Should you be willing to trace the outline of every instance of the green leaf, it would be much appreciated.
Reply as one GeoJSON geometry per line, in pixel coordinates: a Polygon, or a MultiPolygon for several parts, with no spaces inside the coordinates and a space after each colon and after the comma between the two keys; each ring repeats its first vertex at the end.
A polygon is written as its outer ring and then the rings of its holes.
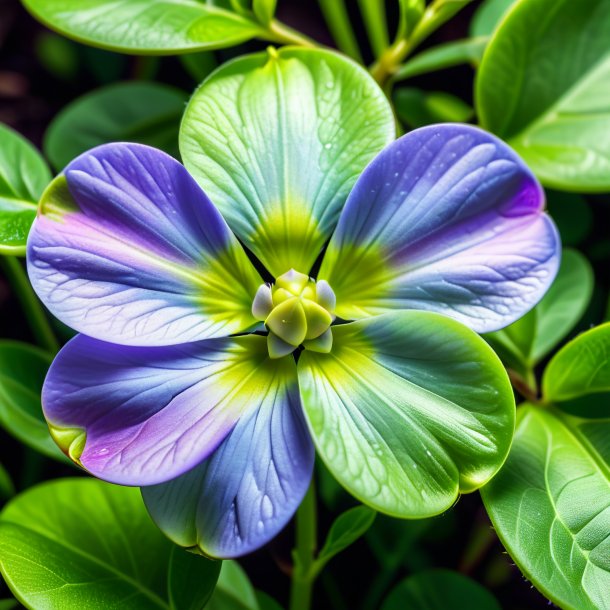
{"type": "Polygon", "coordinates": [[[399,88],[394,95],[395,105],[397,113],[401,121],[413,128],[443,122],[465,122],[471,119],[474,115],[473,109],[459,98],[444,92],[426,92],[416,88],[399,88]]]}
{"type": "Polygon", "coordinates": [[[17,601],[13,599],[3,599],[1,600],[0,601],[0,610],[12,610],[18,607],[18,605],[19,605],[17,601]]]}
{"type": "Polygon", "coordinates": [[[501,610],[501,606],[490,592],[473,580],[459,573],[444,569],[431,569],[416,574],[402,581],[394,587],[382,604],[381,610],[404,610],[408,608],[415,610],[461,610],[468,608],[479,610],[501,610]]]}
{"type": "Polygon", "coordinates": [[[244,571],[236,561],[225,560],[223,561],[215,591],[204,610],[262,610],[259,605],[256,593],[248,577],[244,571]]]}
{"type": "Polygon", "coordinates": [[[23,0],[25,7],[42,23],[68,37],[83,43],[111,50],[130,53],[159,55],[229,47],[263,34],[259,25],[244,16],[194,0],[82,0],[23,0]]]}
{"type": "Polygon", "coordinates": [[[157,147],[177,157],[178,153],[177,131],[187,99],[186,93],[172,87],[146,82],[126,82],[103,87],[79,98],[67,106],[54,118],[45,135],[44,151],[56,169],[60,170],[77,156],[89,149],[104,143],[118,141],[133,141],[157,147]]]}
{"type": "Polygon", "coordinates": [[[481,492],[485,505],[500,539],[515,562],[529,580],[553,602],[566,610],[601,610],[610,608],[610,463],[610,419],[592,420],[572,417],[552,408],[546,410],[525,405],[519,409],[517,430],[510,454],[502,470],[481,492]]]}
{"type": "Polygon", "coordinates": [[[607,124],[610,111],[610,4],[605,0],[529,0],[515,5],[503,21],[490,42],[479,70],[476,86],[476,105],[482,126],[503,138],[520,154],[545,185],[562,190],[596,192],[610,189],[610,131],[607,124]]]}
{"type": "Polygon", "coordinates": [[[342,513],[333,523],[330,529],[325,542],[314,563],[313,569],[318,572],[322,570],[328,561],[351,545],[363,535],[370,528],[374,521],[377,513],[373,510],[365,506],[356,506],[342,513]]]}
{"type": "Polygon", "coordinates": [[[503,366],[484,340],[464,326],[440,314],[411,310],[377,316],[333,327],[333,351],[327,355],[303,350],[298,363],[299,384],[306,418],[320,457],[339,482],[360,501],[381,512],[405,518],[420,518],[439,514],[452,506],[459,494],[471,492],[486,483],[500,467],[508,452],[513,432],[515,415],[513,393],[503,366]]]}
{"type": "Polygon", "coordinates": [[[252,0],[252,9],[256,17],[261,24],[266,25],[272,20],[275,13],[276,8],[277,0],[252,0]]]}
{"type": "Polygon", "coordinates": [[[178,546],[174,546],[170,555],[168,575],[168,591],[171,610],[202,610],[214,592],[223,561],[214,561],[184,550],[178,546]]]}
{"type": "Polygon", "coordinates": [[[552,359],[545,370],[543,378],[543,396],[549,402],[564,401],[594,393],[610,392],[610,323],[605,323],[581,334],[561,349],[552,359]]]}
{"type": "Polygon", "coordinates": [[[9,498],[13,496],[15,492],[15,489],[13,483],[9,474],[2,464],[0,464],[0,500],[9,498]]]}
{"type": "Polygon", "coordinates": [[[420,53],[402,65],[393,78],[395,82],[436,71],[445,69],[464,64],[470,64],[477,67],[480,62],[489,39],[486,35],[476,38],[460,40],[439,45],[420,53]]]}
{"type": "Polygon", "coordinates": [[[477,9],[472,19],[470,29],[470,34],[472,37],[485,36],[490,36],[494,31],[501,20],[511,6],[515,4],[516,0],[485,0],[477,9]]]}
{"type": "Polygon", "coordinates": [[[138,489],[111,485],[94,479],[72,478],[44,483],[28,490],[11,501],[0,514],[0,570],[13,594],[28,608],[105,610],[109,608],[132,610],[169,609],[166,594],[167,571],[171,545],[153,524],[146,511],[138,489]]]}
{"type": "Polygon", "coordinates": [[[46,421],[43,416],[40,398],[43,382],[52,359],[50,355],[38,348],[24,343],[9,341],[0,341],[0,425],[21,442],[49,457],[69,462],[61,452],[51,437],[46,421]]]}
{"type": "Polygon", "coordinates": [[[499,331],[485,335],[494,346],[500,346],[509,352],[521,366],[527,369],[532,368],[546,356],[572,329],[584,314],[593,293],[594,278],[591,266],[585,257],[575,250],[564,249],[560,268],[557,277],[546,294],[536,307],[518,321],[499,331]]]}
{"type": "Polygon", "coordinates": [[[16,132],[4,125],[0,124],[0,254],[24,255],[27,237],[36,213],[38,199],[51,179],[48,167],[36,149],[26,140],[16,132]]]}
{"type": "Polygon", "coordinates": [[[325,50],[286,47],[277,50],[241,57],[220,67],[195,92],[185,112],[180,131],[180,148],[185,165],[221,212],[234,232],[276,278],[292,268],[307,274],[330,235],[353,184],[366,165],[393,139],[395,130],[391,108],[383,92],[363,68],[341,55],[325,50]]]}

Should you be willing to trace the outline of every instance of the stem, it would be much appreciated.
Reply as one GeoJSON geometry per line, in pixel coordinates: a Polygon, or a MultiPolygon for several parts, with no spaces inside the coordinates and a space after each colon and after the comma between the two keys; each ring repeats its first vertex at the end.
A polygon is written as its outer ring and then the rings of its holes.
{"type": "Polygon", "coordinates": [[[358,0],[360,9],[367,32],[370,43],[375,57],[379,57],[389,45],[388,34],[386,22],[385,0],[358,0]]]}
{"type": "Polygon", "coordinates": [[[24,270],[18,259],[10,256],[0,257],[0,261],[22,306],[31,328],[36,339],[40,345],[50,352],[54,354],[59,350],[60,346],[52,329],[46,314],[41,304],[31,286],[24,270]]]}
{"type": "Polygon", "coordinates": [[[295,565],[292,577],[290,600],[290,610],[311,610],[312,587],[315,576],[311,570],[317,545],[317,512],[315,488],[313,478],[310,486],[296,514],[296,546],[293,552],[295,565]]]}
{"type": "Polygon", "coordinates": [[[319,47],[320,45],[312,39],[277,20],[273,19],[268,25],[268,28],[265,36],[268,41],[283,44],[301,46],[311,48],[319,47]]]}
{"type": "Polygon", "coordinates": [[[357,41],[347,11],[344,0],[317,0],[323,14],[325,21],[338,48],[344,53],[362,64],[363,61],[357,41]]]}

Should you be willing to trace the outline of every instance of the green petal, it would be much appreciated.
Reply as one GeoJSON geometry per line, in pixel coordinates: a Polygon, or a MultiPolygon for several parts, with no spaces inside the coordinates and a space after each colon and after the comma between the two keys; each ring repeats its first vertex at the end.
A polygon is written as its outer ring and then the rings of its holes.
{"type": "Polygon", "coordinates": [[[240,58],[224,65],[209,77],[194,94],[185,112],[180,135],[180,150],[186,166],[220,210],[233,230],[276,277],[292,268],[308,273],[335,225],[338,215],[356,178],[377,153],[394,138],[394,120],[387,99],[366,71],[350,60],[330,51],[306,49],[284,48],[240,58]]]}
{"type": "Polygon", "coordinates": [[[591,420],[568,416],[556,410],[524,406],[519,408],[518,425],[510,454],[500,473],[481,491],[484,503],[502,543],[525,576],[553,602],[566,610],[594,610],[610,608],[610,471],[610,419],[591,420]]]}
{"type": "Polygon", "coordinates": [[[514,399],[507,376],[499,360],[483,340],[464,326],[444,316],[430,312],[402,311],[333,327],[334,344],[329,355],[306,350],[301,353],[298,368],[302,399],[311,432],[322,459],[340,483],[359,500],[380,511],[400,517],[421,518],[441,513],[452,505],[460,492],[470,492],[486,483],[500,467],[508,452],[514,428],[514,399]]]}

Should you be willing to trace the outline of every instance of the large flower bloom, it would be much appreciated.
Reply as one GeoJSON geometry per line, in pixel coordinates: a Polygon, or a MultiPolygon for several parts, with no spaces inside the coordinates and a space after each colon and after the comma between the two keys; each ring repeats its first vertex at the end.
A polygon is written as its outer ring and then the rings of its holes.
{"type": "MultiPolygon", "coordinates": [[[[154,521],[177,543],[220,557],[237,556],[263,545],[287,523],[303,497],[312,475],[315,445],[332,473],[358,498],[387,513],[418,518],[447,510],[459,493],[479,488],[497,471],[507,453],[514,423],[514,406],[501,365],[477,333],[496,330],[518,319],[539,300],[557,273],[559,244],[555,227],[543,211],[543,191],[530,171],[504,143],[475,127],[445,124],[416,130],[391,143],[371,161],[355,182],[346,183],[337,167],[325,168],[322,180],[339,175],[340,185],[313,183],[306,154],[287,152],[283,169],[260,161],[249,174],[227,166],[226,172],[253,196],[228,200],[210,188],[227,221],[183,165],[156,149],[121,142],[97,147],[72,161],[45,191],[28,243],[28,271],[37,293],[55,316],[81,333],[64,347],[51,367],[43,391],[44,412],[57,443],[91,474],[114,483],[140,486],[154,521]],[[266,202],[260,185],[280,183],[280,177],[304,184],[302,196],[266,202]],[[275,282],[265,283],[235,234],[269,271],[275,282]],[[331,233],[319,270],[308,277],[331,233]]],[[[285,127],[277,147],[300,147],[304,142],[286,140],[285,127]]],[[[389,140],[390,113],[384,117],[383,140],[389,140]]],[[[318,52],[327,64],[340,61],[318,52]]],[[[380,97],[372,82],[368,94],[380,97]]]]}

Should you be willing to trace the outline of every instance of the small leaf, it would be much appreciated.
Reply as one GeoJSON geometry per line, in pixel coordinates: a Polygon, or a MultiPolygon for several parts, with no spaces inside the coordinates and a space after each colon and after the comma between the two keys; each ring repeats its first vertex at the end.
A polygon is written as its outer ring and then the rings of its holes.
{"type": "Polygon", "coordinates": [[[332,524],[325,542],[314,564],[314,569],[319,571],[336,555],[348,547],[361,537],[370,527],[373,523],[377,513],[373,510],[365,506],[357,506],[348,510],[339,516],[332,524]]]}
{"type": "Polygon", "coordinates": [[[222,566],[222,561],[213,561],[175,546],[172,550],[169,563],[168,580],[168,590],[171,610],[202,610],[212,595],[222,566]]]}
{"type": "Polygon", "coordinates": [[[263,30],[254,21],[230,11],[193,0],[88,0],[85,4],[80,0],[23,0],[24,5],[42,23],[68,37],[83,43],[115,51],[159,55],[229,47],[263,34],[263,30]]]}
{"type": "Polygon", "coordinates": [[[476,85],[476,106],[481,125],[506,140],[522,157],[545,185],[562,190],[582,192],[602,192],[610,189],[610,131],[607,126],[610,109],[610,3],[605,0],[529,0],[517,3],[502,22],[489,43],[479,70],[476,85]]]}
{"type": "Polygon", "coordinates": [[[4,125],[0,124],[0,254],[24,255],[27,237],[36,213],[38,199],[51,179],[48,167],[36,149],[26,140],[16,132],[4,125]]]}
{"type": "Polygon", "coordinates": [[[210,600],[204,610],[261,610],[256,593],[246,573],[236,561],[224,560],[222,566],[216,588],[210,600]]]}
{"type": "Polygon", "coordinates": [[[77,156],[89,149],[104,143],[119,141],[137,142],[154,146],[178,158],[177,131],[187,98],[186,93],[169,86],[144,82],[126,82],[103,87],[81,97],[64,108],[51,123],[45,135],[44,151],[56,169],[60,170],[77,156]]]}
{"type": "Polygon", "coordinates": [[[501,610],[500,604],[490,592],[473,580],[459,573],[444,569],[431,569],[416,574],[400,582],[390,593],[381,605],[381,610],[404,610],[408,608],[415,610],[461,610],[468,608],[479,610],[501,610]]]}
{"type": "Polygon", "coordinates": [[[14,495],[15,489],[12,481],[9,474],[2,464],[0,464],[0,500],[4,499],[8,499],[14,495]]]}
{"type": "Polygon", "coordinates": [[[527,369],[536,365],[569,333],[585,312],[591,298],[594,281],[593,272],[587,259],[575,250],[564,249],[561,264],[557,277],[547,293],[535,308],[518,321],[499,331],[485,335],[492,345],[506,349],[519,365],[527,369]]]}
{"type": "Polygon", "coordinates": [[[554,408],[542,409],[523,405],[519,409],[517,429],[509,457],[500,472],[481,492],[488,513],[503,544],[521,571],[551,601],[566,610],[597,610],[610,608],[610,520],[610,419],[582,419],[563,414],[554,408]]]}
{"type": "Polygon", "coordinates": [[[477,9],[472,19],[470,29],[470,34],[472,37],[489,36],[493,33],[499,22],[516,0],[484,0],[477,9]]]}
{"type": "Polygon", "coordinates": [[[11,590],[27,608],[86,608],[90,610],[117,608],[128,610],[169,610],[166,594],[167,568],[172,545],[157,529],[147,515],[138,489],[110,485],[94,479],[73,478],[55,480],[34,487],[14,498],[0,514],[0,571],[11,590]]]}
{"type": "Polygon", "coordinates": [[[464,64],[479,65],[488,42],[488,37],[484,36],[476,38],[461,40],[435,46],[420,53],[405,63],[393,77],[393,81],[400,81],[431,72],[445,69],[464,64]]]}
{"type": "Polygon", "coordinates": [[[426,92],[416,88],[401,88],[396,91],[394,95],[396,110],[401,121],[413,128],[417,128],[435,123],[448,122],[466,122],[474,116],[474,110],[459,98],[444,92],[426,92]]]}
{"type": "Polygon", "coordinates": [[[276,8],[277,0],[252,0],[252,9],[256,17],[261,24],[266,25],[272,20],[275,13],[276,8]]]}
{"type": "Polygon", "coordinates": [[[38,348],[24,343],[9,341],[0,341],[0,425],[21,442],[49,457],[68,462],[51,437],[46,421],[43,416],[40,397],[43,382],[52,359],[50,355],[38,348]]]}
{"type": "Polygon", "coordinates": [[[552,359],[545,370],[543,378],[543,393],[546,400],[551,402],[558,401],[564,401],[595,393],[610,392],[610,323],[605,323],[581,334],[561,349],[552,359]]]}

